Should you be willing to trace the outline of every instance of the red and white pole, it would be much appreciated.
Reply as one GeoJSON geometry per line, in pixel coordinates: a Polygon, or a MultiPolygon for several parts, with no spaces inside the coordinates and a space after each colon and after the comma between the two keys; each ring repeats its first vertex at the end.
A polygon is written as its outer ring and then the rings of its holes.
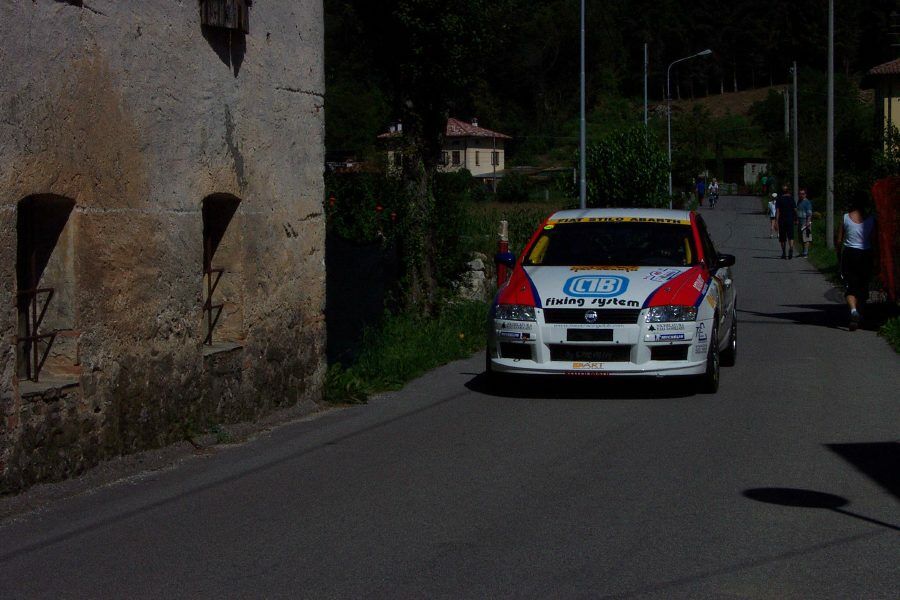
{"type": "MultiPolygon", "coordinates": [[[[508,228],[508,221],[501,219],[500,224],[499,238],[498,245],[498,254],[509,254],[508,228]]],[[[497,284],[498,288],[505,284],[507,277],[507,265],[498,262],[497,267],[497,284]]]]}

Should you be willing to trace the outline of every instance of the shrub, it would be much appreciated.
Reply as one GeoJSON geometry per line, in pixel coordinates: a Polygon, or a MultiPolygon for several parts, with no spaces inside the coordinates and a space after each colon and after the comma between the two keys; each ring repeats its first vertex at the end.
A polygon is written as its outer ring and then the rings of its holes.
{"type": "Polygon", "coordinates": [[[522,202],[528,200],[529,188],[529,183],[526,177],[519,173],[515,172],[508,172],[500,181],[497,188],[497,200],[501,202],[522,202]]]}
{"type": "Polygon", "coordinates": [[[636,127],[610,134],[597,143],[587,146],[587,204],[591,207],[660,207],[669,205],[666,191],[668,178],[668,160],[654,140],[643,127],[636,127]]]}

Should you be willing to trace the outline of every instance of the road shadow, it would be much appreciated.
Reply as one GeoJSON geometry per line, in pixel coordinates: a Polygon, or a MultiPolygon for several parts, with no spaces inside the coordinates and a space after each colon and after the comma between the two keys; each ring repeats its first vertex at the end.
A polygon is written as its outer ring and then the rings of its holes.
{"type": "Polygon", "coordinates": [[[863,521],[900,532],[900,527],[844,509],[850,503],[848,499],[828,493],[805,489],[787,488],[755,488],[746,490],[741,495],[751,500],[764,503],[795,508],[822,509],[858,519],[863,521]]]}
{"type": "Polygon", "coordinates": [[[489,382],[486,373],[480,373],[468,381],[464,386],[469,390],[486,395],[503,398],[532,399],[595,399],[600,400],[685,398],[697,395],[696,384],[691,378],[681,377],[670,377],[663,380],[659,378],[636,378],[539,376],[529,375],[502,378],[496,384],[489,382]]]}
{"type": "MultiPolygon", "coordinates": [[[[847,308],[844,304],[830,303],[824,304],[804,304],[780,305],[781,308],[802,310],[774,311],[769,312],[753,311],[738,308],[738,312],[747,315],[787,321],[796,324],[825,327],[835,329],[847,329],[849,321],[847,308]]],[[[890,304],[867,304],[861,312],[863,317],[859,325],[860,330],[878,331],[885,322],[898,314],[898,309],[890,304]]]]}
{"type": "Polygon", "coordinates": [[[900,442],[875,442],[873,443],[835,444],[829,444],[825,446],[852,465],[859,471],[867,476],[900,501],[900,442]]]}

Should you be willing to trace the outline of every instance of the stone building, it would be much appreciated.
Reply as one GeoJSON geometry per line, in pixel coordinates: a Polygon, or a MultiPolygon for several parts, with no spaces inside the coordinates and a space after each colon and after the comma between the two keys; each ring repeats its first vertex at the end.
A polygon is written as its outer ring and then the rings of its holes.
{"type": "Polygon", "coordinates": [[[106,458],[183,439],[215,424],[251,419],[285,406],[313,407],[320,397],[324,372],[324,223],[322,212],[324,147],[323,9],[321,0],[252,3],[248,0],[6,0],[0,4],[0,294],[0,317],[0,493],[75,474],[106,458]]]}

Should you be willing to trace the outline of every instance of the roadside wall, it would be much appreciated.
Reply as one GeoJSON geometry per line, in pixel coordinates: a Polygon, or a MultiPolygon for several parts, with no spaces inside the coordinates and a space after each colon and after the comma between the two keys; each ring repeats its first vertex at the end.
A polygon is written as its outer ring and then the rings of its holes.
{"type": "Polygon", "coordinates": [[[12,0],[0,6],[0,210],[0,330],[0,492],[14,491],[38,481],[66,477],[111,456],[170,443],[216,423],[249,419],[281,407],[301,403],[312,409],[320,397],[324,368],[324,304],[325,290],[323,196],[323,14],[321,0],[252,3],[249,35],[201,26],[197,1],[12,0]],[[58,332],[37,383],[25,380],[21,292],[30,273],[55,292],[38,333],[58,332]],[[220,285],[210,299],[223,308],[211,345],[207,345],[206,284],[204,277],[204,199],[227,199],[211,205],[226,224],[209,266],[222,269],[220,285]],[[22,262],[29,252],[38,257],[36,270],[22,262]]]}

